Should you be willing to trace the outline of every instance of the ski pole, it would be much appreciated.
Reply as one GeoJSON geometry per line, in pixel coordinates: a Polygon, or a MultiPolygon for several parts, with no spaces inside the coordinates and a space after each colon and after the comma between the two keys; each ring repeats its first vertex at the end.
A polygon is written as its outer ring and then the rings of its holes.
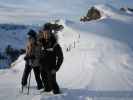
{"type": "Polygon", "coordinates": [[[30,84],[31,77],[31,73],[30,71],[29,77],[28,88],[27,96],[28,94],[29,96],[29,92],[30,84]]]}
{"type": "Polygon", "coordinates": [[[22,88],[22,91],[21,91],[23,94],[23,84],[21,88],[22,88]]]}

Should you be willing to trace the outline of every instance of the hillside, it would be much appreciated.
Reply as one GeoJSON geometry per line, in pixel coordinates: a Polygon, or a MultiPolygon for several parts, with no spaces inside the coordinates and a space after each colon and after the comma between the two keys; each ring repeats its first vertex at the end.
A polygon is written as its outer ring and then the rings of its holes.
{"type": "Polygon", "coordinates": [[[68,19],[76,21],[79,20],[82,15],[87,12],[88,8],[94,5],[101,4],[109,4],[119,9],[122,7],[133,7],[133,1],[131,0],[81,0],[83,1],[79,0],[58,0],[52,1],[54,0],[25,0],[21,1],[15,0],[1,0],[0,3],[0,13],[1,11],[0,19],[0,23],[11,23],[28,24],[36,24],[40,23],[42,24],[46,21],[52,20],[55,19],[68,19]]]}
{"type": "MultiPolygon", "coordinates": [[[[11,3],[10,0],[1,0],[0,3],[1,4],[0,8],[4,13],[6,17],[0,18],[3,22],[8,22],[12,21],[16,23],[27,23],[34,24],[38,23],[41,24],[49,20],[53,19],[60,18],[59,23],[63,25],[64,29],[58,33],[59,37],[59,42],[63,48],[64,60],[63,64],[60,69],[57,73],[57,79],[63,93],[62,95],[47,95],[44,93],[40,94],[40,91],[35,90],[36,85],[33,73],[32,74],[31,84],[30,89],[30,94],[28,95],[21,94],[19,93],[21,85],[21,78],[25,63],[22,55],[12,64],[12,68],[4,70],[0,70],[0,100],[132,100],[133,98],[133,63],[133,40],[132,36],[133,28],[133,15],[125,12],[121,12],[118,8],[108,4],[106,4],[105,0],[93,1],[83,0],[83,3],[79,0],[70,4],[70,0],[66,1],[59,0],[59,2],[52,2],[52,0],[46,0],[47,4],[43,5],[42,0],[39,0],[40,3],[34,7],[43,6],[47,8],[43,11],[41,9],[33,10],[31,6],[28,7],[29,4],[33,5],[31,4],[38,2],[35,0],[23,0],[22,4],[15,0],[11,3]],[[102,5],[94,5],[100,12],[102,16],[100,19],[87,22],[81,22],[73,20],[73,18],[76,19],[75,15],[80,17],[88,7],[88,3],[91,5],[101,2],[102,5]],[[11,16],[16,8],[19,8],[15,15],[8,20],[6,20],[8,14],[11,16]],[[9,10],[8,7],[11,8],[15,8],[15,9],[11,9],[12,13],[6,12],[9,10]],[[20,15],[21,12],[24,20],[19,19],[20,15]],[[30,13],[24,13],[28,9],[30,13]],[[6,5],[5,1],[9,3],[6,5]],[[26,7],[23,5],[27,3],[26,7]],[[41,13],[46,11],[48,13],[41,13]],[[48,10],[52,10],[49,13],[48,10]],[[67,7],[64,6],[66,3],[67,7]],[[71,7],[71,5],[75,5],[71,7]],[[48,5],[51,4],[51,6],[48,5]],[[78,7],[81,6],[81,8],[78,7]],[[57,13],[54,12],[57,11],[57,13]],[[2,19],[5,18],[5,20],[2,19]]],[[[9,25],[6,29],[0,24],[0,40],[1,50],[8,44],[10,43],[14,45],[14,47],[19,48],[23,47],[25,44],[26,36],[26,32],[33,26],[19,27],[15,28],[15,27],[9,25]]],[[[116,0],[117,2],[121,2],[121,6],[125,1],[116,0]]],[[[132,1],[128,0],[127,4],[132,5],[132,1]]],[[[115,1],[111,0],[109,1],[113,4],[115,1]]],[[[34,28],[37,29],[39,26],[36,25],[34,28]]],[[[115,6],[118,4],[114,4],[115,6]]]]}
{"type": "Polygon", "coordinates": [[[60,24],[64,25],[64,30],[58,33],[59,35],[59,42],[63,48],[64,58],[64,62],[61,68],[57,74],[58,81],[61,89],[64,93],[63,95],[53,96],[46,96],[45,94],[37,95],[38,91],[36,91],[34,87],[36,86],[33,75],[31,82],[30,95],[28,96],[19,94],[18,90],[20,86],[21,78],[24,66],[24,62],[23,57],[25,55],[20,56],[18,60],[12,65],[14,66],[12,69],[0,71],[1,76],[0,81],[0,92],[1,94],[0,99],[5,100],[30,100],[69,100],[107,100],[107,98],[114,100],[132,100],[133,94],[132,96],[133,86],[133,69],[132,64],[133,66],[132,37],[132,33],[133,29],[131,28],[132,24],[132,17],[118,12],[110,7],[106,5],[98,5],[97,8],[102,12],[105,17],[102,19],[96,21],[92,21],[87,23],[78,23],[73,21],[65,20],[60,20],[60,24]],[[71,50],[67,51],[67,49],[68,48],[71,50]]]}

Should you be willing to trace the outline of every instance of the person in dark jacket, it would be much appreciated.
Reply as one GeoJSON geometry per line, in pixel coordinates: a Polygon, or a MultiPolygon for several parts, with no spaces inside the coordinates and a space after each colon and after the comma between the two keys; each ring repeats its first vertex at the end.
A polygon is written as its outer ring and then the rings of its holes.
{"type": "Polygon", "coordinates": [[[56,73],[59,69],[63,61],[63,54],[62,49],[60,45],[57,41],[57,38],[50,32],[52,31],[48,29],[50,28],[45,27],[45,29],[41,32],[43,33],[40,33],[42,38],[39,39],[39,40],[42,44],[42,55],[40,59],[40,64],[41,64],[40,68],[41,72],[42,80],[45,88],[44,89],[45,92],[48,92],[53,91],[54,94],[58,94],[60,93],[60,89],[57,83],[56,78],[56,73]]]}
{"type": "Polygon", "coordinates": [[[37,56],[37,51],[38,53],[37,49],[38,51],[38,46],[36,42],[36,32],[34,30],[30,30],[28,33],[28,37],[29,35],[26,49],[26,56],[24,57],[25,61],[26,61],[24,70],[22,78],[22,83],[21,81],[22,86],[26,86],[27,82],[27,77],[28,79],[29,74],[33,68],[33,70],[35,75],[35,77],[37,84],[37,89],[42,89],[43,87],[42,81],[40,77],[40,72],[38,60],[36,56],[37,56]]]}

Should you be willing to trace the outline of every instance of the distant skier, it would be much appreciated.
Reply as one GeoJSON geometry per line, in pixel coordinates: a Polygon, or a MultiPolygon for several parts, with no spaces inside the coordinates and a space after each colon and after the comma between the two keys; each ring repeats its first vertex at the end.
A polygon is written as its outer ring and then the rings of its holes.
{"type": "Polygon", "coordinates": [[[35,31],[34,30],[30,30],[28,33],[28,37],[29,35],[26,49],[26,55],[24,59],[25,59],[26,63],[25,62],[25,67],[22,78],[22,83],[21,81],[22,86],[26,86],[27,85],[27,81],[29,74],[33,68],[33,70],[35,75],[35,77],[37,84],[37,89],[42,89],[43,87],[42,82],[40,76],[39,63],[37,57],[36,59],[36,54],[38,51],[37,50],[38,48],[36,40],[37,39],[36,35],[37,36],[35,31]]]}
{"type": "Polygon", "coordinates": [[[41,33],[40,32],[40,36],[39,40],[42,44],[42,55],[40,61],[41,67],[40,65],[41,74],[43,82],[45,89],[44,87],[44,92],[48,92],[53,91],[54,94],[58,94],[60,93],[60,89],[57,83],[56,78],[56,73],[59,69],[63,61],[63,54],[62,49],[58,42],[57,43],[57,38],[53,32],[52,34],[52,29],[50,27],[52,26],[49,24],[45,24],[41,33]]]}

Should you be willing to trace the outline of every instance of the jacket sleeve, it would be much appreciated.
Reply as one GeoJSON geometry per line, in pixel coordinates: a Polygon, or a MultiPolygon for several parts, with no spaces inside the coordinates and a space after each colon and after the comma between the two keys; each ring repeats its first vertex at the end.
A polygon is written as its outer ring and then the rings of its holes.
{"type": "Polygon", "coordinates": [[[61,47],[58,43],[55,48],[56,56],[57,59],[56,64],[56,71],[58,71],[63,62],[64,58],[63,56],[63,52],[61,47]]]}

